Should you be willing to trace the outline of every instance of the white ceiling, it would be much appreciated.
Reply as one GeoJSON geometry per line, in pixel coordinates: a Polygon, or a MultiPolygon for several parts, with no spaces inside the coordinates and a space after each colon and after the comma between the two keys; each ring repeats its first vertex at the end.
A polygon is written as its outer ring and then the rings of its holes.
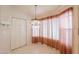
{"type": "MultiPolygon", "coordinates": [[[[56,10],[64,6],[58,5],[37,5],[36,14],[38,19],[39,18],[40,18],[52,15],[56,10]]],[[[22,12],[23,12],[29,16],[33,19],[35,16],[35,6],[33,5],[14,5],[13,7],[18,10],[22,12]]]]}

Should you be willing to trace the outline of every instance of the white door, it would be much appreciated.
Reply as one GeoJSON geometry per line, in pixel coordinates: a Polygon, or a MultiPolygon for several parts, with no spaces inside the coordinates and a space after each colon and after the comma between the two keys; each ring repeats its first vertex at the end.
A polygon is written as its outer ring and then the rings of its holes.
{"type": "Polygon", "coordinates": [[[22,46],[26,44],[26,21],[23,19],[13,18],[12,21],[12,27],[11,40],[11,49],[14,49],[22,46]]]}

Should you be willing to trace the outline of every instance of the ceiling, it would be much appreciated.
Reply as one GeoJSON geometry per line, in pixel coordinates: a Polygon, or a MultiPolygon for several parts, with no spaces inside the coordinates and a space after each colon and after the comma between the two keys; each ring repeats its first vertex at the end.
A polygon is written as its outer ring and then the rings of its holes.
{"type": "MultiPolygon", "coordinates": [[[[54,13],[55,13],[56,10],[64,6],[58,5],[37,5],[36,12],[37,18],[40,18],[52,15],[54,13]]],[[[33,5],[14,5],[13,7],[21,12],[22,12],[28,15],[29,16],[30,16],[33,20],[35,16],[35,6],[33,5]]]]}

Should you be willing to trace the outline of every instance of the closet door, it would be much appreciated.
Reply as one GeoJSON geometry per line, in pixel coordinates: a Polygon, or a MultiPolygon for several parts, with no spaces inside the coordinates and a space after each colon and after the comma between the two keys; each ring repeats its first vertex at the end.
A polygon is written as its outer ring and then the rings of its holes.
{"type": "Polygon", "coordinates": [[[12,21],[12,27],[11,40],[11,49],[14,49],[22,46],[26,44],[26,21],[23,19],[13,18],[12,21]]]}

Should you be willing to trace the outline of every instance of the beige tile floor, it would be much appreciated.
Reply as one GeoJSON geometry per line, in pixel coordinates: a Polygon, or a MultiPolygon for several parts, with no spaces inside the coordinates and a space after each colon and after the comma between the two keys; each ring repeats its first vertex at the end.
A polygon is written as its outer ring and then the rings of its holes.
{"type": "Polygon", "coordinates": [[[60,52],[54,48],[48,46],[44,44],[38,43],[36,44],[28,45],[14,50],[10,53],[17,54],[59,54],[60,52]]]}

